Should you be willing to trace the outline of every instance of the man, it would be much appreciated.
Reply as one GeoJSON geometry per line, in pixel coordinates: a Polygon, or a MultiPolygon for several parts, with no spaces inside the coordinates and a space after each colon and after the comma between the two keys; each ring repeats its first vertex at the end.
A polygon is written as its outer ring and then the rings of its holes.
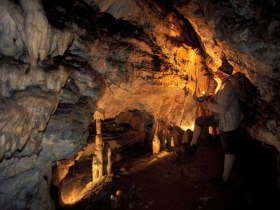
{"type": "Polygon", "coordinates": [[[196,150],[198,140],[202,130],[202,126],[218,126],[220,133],[220,137],[221,143],[224,153],[224,167],[222,176],[214,179],[210,180],[212,183],[219,184],[226,184],[230,176],[233,167],[235,162],[235,157],[238,137],[237,136],[238,131],[237,130],[241,121],[243,116],[239,106],[237,93],[234,86],[231,81],[232,71],[233,73],[233,67],[228,63],[226,59],[222,59],[222,64],[214,74],[214,79],[217,81],[219,88],[215,95],[211,97],[208,103],[208,110],[213,112],[213,116],[206,116],[198,117],[195,122],[195,126],[193,136],[187,151],[189,154],[193,154],[196,150]]]}

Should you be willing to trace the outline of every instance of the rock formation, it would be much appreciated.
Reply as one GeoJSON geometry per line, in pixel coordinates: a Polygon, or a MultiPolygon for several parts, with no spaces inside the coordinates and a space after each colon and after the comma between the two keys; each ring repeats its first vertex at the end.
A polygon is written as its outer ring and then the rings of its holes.
{"type": "Polygon", "coordinates": [[[59,160],[73,158],[88,140],[88,128],[94,119],[114,118],[121,113],[131,110],[137,110],[147,113],[158,121],[162,121],[165,125],[178,126],[185,130],[193,128],[193,121],[196,114],[196,102],[192,99],[211,87],[211,74],[221,63],[221,58],[225,57],[234,67],[235,77],[239,85],[240,98],[246,118],[243,125],[254,139],[265,143],[280,151],[279,96],[280,65],[279,40],[280,32],[279,3],[275,0],[266,1],[260,0],[243,1],[239,0],[216,1],[212,0],[173,0],[167,1],[135,0],[1,0],[0,5],[0,169],[0,209],[24,209],[49,210],[54,208],[49,192],[52,166],[59,160]]]}

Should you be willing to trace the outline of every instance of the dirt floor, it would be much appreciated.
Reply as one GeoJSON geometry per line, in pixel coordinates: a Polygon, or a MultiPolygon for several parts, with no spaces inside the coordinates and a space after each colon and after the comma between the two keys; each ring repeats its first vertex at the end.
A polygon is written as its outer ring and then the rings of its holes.
{"type": "MultiPolygon", "coordinates": [[[[212,210],[237,209],[245,206],[245,202],[240,194],[233,189],[223,186],[216,186],[208,182],[210,178],[219,176],[221,173],[223,156],[218,145],[201,145],[196,154],[191,160],[187,160],[176,152],[163,152],[157,155],[149,156],[138,159],[123,167],[123,172],[113,188],[113,193],[120,190],[131,198],[125,200],[119,209],[133,209],[138,210],[142,209],[161,210],[188,210],[205,209],[212,210]],[[129,195],[133,188],[134,194],[131,196],[129,195]]],[[[99,206],[95,209],[106,209],[107,207],[102,208],[104,203],[99,206]]]]}
{"type": "Polygon", "coordinates": [[[225,209],[226,202],[223,202],[227,195],[227,190],[221,187],[213,186],[208,183],[209,178],[220,175],[221,170],[221,155],[219,152],[217,147],[200,147],[193,159],[188,162],[177,154],[176,152],[163,152],[160,154],[139,159],[124,167],[125,168],[124,172],[117,181],[117,183],[113,190],[114,193],[120,190],[130,197],[122,206],[121,209],[133,209],[138,210],[142,209],[161,210],[168,209],[172,210],[203,209],[225,209]],[[134,188],[132,196],[130,195],[133,188],[134,188]]]}
{"type": "MultiPolygon", "coordinates": [[[[279,189],[275,184],[274,180],[275,176],[273,167],[274,159],[271,153],[261,147],[249,145],[251,149],[250,155],[243,157],[242,165],[237,162],[229,186],[217,186],[209,183],[209,179],[220,175],[223,167],[223,155],[218,142],[200,144],[196,153],[191,160],[187,159],[179,151],[164,151],[159,154],[155,155],[140,152],[141,148],[132,148],[124,155],[125,159],[115,164],[113,169],[114,175],[111,181],[107,183],[102,192],[97,195],[93,193],[74,205],[56,207],[57,209],[66,210],[73,209],[108,210],[114,209],[123,210],[129,209],[140,210],[146,209],[153,210],[231,210],[246,209],[253,210],[257,209],[270,210],[279,210],[279,189]]],[[[84,161],[72,168],[72,179],[68,179],[70,183],[77,179],[78,174],[81,181],[74,187],[81,188],[90,178],[91,174],[90,170],[84,170],[90,167],[91,161],[84,161]]]]}

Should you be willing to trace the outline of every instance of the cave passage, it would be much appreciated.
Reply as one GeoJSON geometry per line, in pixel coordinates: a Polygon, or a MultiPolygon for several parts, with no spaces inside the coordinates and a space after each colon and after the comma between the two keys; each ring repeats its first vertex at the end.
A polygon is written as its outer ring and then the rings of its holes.
{"type": "Polygon", "coordinates": [[[279,210],[280,162],[280,25],[279,0],[78,0],[0,0],[0,209],[4,210],[107,209],[195,210],[200,209],[230,210],[243,209],[279,210]],[[197,98],[215,92],[217,84],[213,78],[226,60],[233,70],[231,80],[238,97],[244,117],[241,123],[240,148],[228,189],[210,184],[209,179],[220,175],[223,168],[223,157],[218,129],[212,127],[204,129],[196,153],[191,159],[187,154],[186,148],[194,130],[196,117],[210,114],[205,103],[199,104],[197,98]]]}
{"type": "MultiPolygon", "coordinates": [[[[231,177],[229,186],[217,186],[210,183],[209,179],[220,175],[223,167],[223,155],[218,134],[212,135],[205,129],[201,135],[197,152],[190,160],[182,149],[183,144],[182,139],[191,137],[192,131],[185,132],[179,128],[172,128],[178,139],[179,145],[162,149],[160,153],[152,154],[151,147],[147,141],[151,136],[154,120],[150,115],[135,110],[120,114],[117,118],[103,121],[102,126],[103,140],[111,143],[111,148],[115,148],[112,152],[112,177],[106,182],[103,178],[98,186],[89,190],[80,200],[73,204],[63,204],[59,198],[59,191],[79,191],[86,187],[92,181],[92,153],[86,154],[89,149],[84,149],[84,153],[69,169],[68,173],[58,186],[53,186],[53,195],[57,202],[57,209],[64,210],[86,209],[99,210],[124,209],[150,209],[155,210],[162,209],[190,210],[194,209],[225,210],[223,209],[234,210],[241,208],[252,209],[279,209],[279,197],[280,193],[277,181],[277,164],[275,150],[254,140],[243,130],[241,134],[243,138],[242,147],[237,156],[237,161],[231,177]],[[135,142],[122,147],[117,147],[122,142],[135,142]]],[[[96,135],[94,123],[91,130],[93,136],[96,135]]]]}

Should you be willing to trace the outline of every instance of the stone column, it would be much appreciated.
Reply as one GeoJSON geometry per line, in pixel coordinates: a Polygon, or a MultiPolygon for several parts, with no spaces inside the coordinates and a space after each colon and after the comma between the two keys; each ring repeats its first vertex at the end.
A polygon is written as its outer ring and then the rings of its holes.
{"type": "Polygon", "coordinates": [[[165,124],[162,129],[161,142],[161,148],[162,150],[166,150],[167,148],[167,130],[165,128],[165,124]]]}
{"type": "Polygon", "coordinates": [[[95,139],[95,150],[94,152],[95,156],[93,157],[92,164],[92,175],[93,180],[94,180],[103,176],[103,142],[101,128],[101,121],[100,119],[96,119],[96,134],[97,132],[95,139]]]}
{"type": "Polygon", "coordinates": [[[178,137],[179,134],[178,131],[175,126],[172,126],[171,141],[171,147],[175,147],[179,146],[179,142],[178,137]]]}
{"type": "Polygon", "coordinates": [[[104,145],[104,154],[103,158],[104,162],[104,174],[109,175],[112,173],[112,169],[111,154],[111,150],[109,144],[106,142],[104,145]]]}
{"type": "Polygon", "coordinates": [[[111,174],[112,163],[111,160],[111,152],[109,144],[105,142],[103,142],[102,133],[102,128],[101,130],[102,124],[102,123],[100,119],[96,119],[96,129],[95,146],[95,150],[94,152],[95,156],[93,157],[92,164],[92,174],[93,180],[97,179],[105,175],[107,175],[111,174]]]}
{"type": "Polygon", "coordinates": [[[161,129],[160,127],[161,133],[160,139],[161,141],[161,150],[171,149],[171,141],[170,130],[169,127],[171,126],[166,123],[167,122],[161,121],[161,129]]]}
{"type": "Polygon", "coordinates": [[[160,139],[158,137],[159,124],[159,120],[157,118],[155,121],[155,127],[152,143],[152,150],[153,154],[156,154],[160,152],[161,145],[160,144],[160,139]]]}

